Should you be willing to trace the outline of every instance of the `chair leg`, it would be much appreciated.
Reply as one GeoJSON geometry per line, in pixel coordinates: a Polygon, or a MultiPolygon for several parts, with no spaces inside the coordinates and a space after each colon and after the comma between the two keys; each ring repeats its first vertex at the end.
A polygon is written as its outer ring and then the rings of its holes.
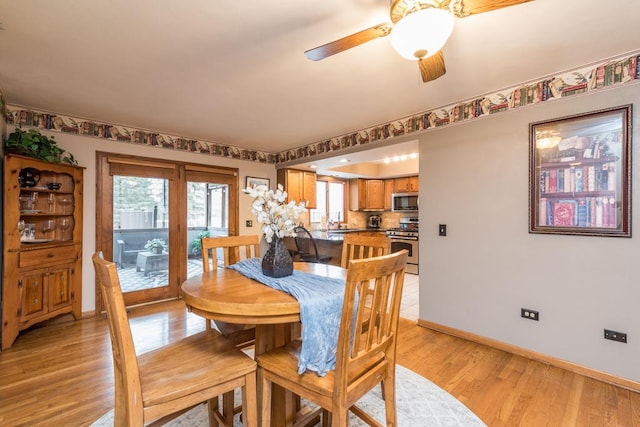
{"type": "Polygon", "coordinates": [[[382,381],[381,383],[384,401],[385,401],[385,406],[386,426],[397,426],[397,418],[395,402],[395,380],[394,375],[390,375],[387,379],[382,381]]]}
{"type": "Polygon", "coordinates": [[[332,418],[331,412],[330,412],[325,409],[323,409],[322,412],[322,427],[329,427],[331,426],[332,418]]]}
{"type": "Polygon", "coordinates": [[[348,427],[348,408],[333,408],[335,409],[331,414],[331,427],[348,427]]]}
{"type": "Polygon", "coordinates": [[[256,377],[254,373],[251,373],[245,376],[245,387],[242,388],[242,411],[243,427],[258,427],[258,411],[257,404],[256,377]]]}
{"type": "Polygon", "coordinates": [[[212,427],[219,427],[218,417],[219,407],[218,402],[218,398],[217,396],[214,398],[209,400],[207,405],[209,418],[209,426],[212,427]]]}
{"type": "Polygon", "coordinates": [[[225,393],[222,397],[223,399],[223,405],[220,409],[219,402],[219,396],[208,401],[208,412],[211,427],[219,427],[221,423],[225,427],[233,427],[234,410],[233,405],[234,391],[225,393]]]}
{"type": "Polygon", "coordinates": [[[258,368],[258,380],[260,384],[261,391],[260,402],[261,412],[261,416],[260,427],[270,427],[271,419],[271,399],[272,385],[271,381],[267,380],[264,376],[260,368],[258,368]]]}
{"type": "Polygon", "coordinates": [[[224,419],[224,423],[225,427],[233,427],[234,411],[234,392],[232,391],[223,394],[223,403],[222,412],[224,419]]]}

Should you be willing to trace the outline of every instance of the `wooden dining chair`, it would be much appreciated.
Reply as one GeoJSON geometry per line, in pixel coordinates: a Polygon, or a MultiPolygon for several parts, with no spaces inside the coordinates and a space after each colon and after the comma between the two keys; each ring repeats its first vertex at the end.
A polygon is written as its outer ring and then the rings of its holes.
{"type": "MultiPolygon", "coordinates": [[[[208,237],[201,239],[203,272],[207,272],[228,266],[245,259],[260,256],[259,235],[243,235],[237,236],[208,237]],[[222,253],[222,267],[220,264],[218,258],[218,248],[222,253]]],[[[255,324],[237,324],[216,320],[206,320],[206,329],[212,329],[212,321],[215,325],[215,328],[226,338],[240,349],[251,347],[255,342],[255,324]]],[[[222,412],[227,420],[232,420],[234,415],[241,411],[241,407],[234,406],[234,397],[232,393],[223,394],[222,412]]],[[[211,405],[217,410],[219,402],[215,401],[211,405]]]]}
{"type": "MultiPolygon", "coordinates": [[[[259,235],[244,235],[240,236],[209,237],[202,239],[202,260],[204,272],[215,271],[219,266],[217,254],[219,248],[223,255],[223,265],[228,266],[245,259],[260,256],[259,239],[259,235]]],[[[244,348],[253,345],[255,338],[255,325],[234,324],[220,321],[213,321],[218,329],[226,338],[239,347],[244,348]]],[[[211,323],[207,320],[207,328],[211,328],[211,323]]]]}
{"type": "MultiPolygon", "coordinates": [[[[356,401],[381,382],[385,404],[386,426],[397,426],[395,399],[395,365],[397,332],[401,297],[408,251],[402,251],[378,257],[349,261],[336,356],[336,369],[321,377],[314,372],[298,373],[298,355],[301,343],[297,340],[258,356],[258,377],[262,386],[261,427],[269,427],[271,392],[273,382],[321,407],[325,416],[324,425],[344,427],[348,426],[348,411],[350,410],[370,425],[379,425],[373,418],[355,405],[356,401]],[[369,283],[373,281],[373,301],[369,316],[370,328],[361,328],[365,318],[363,304],[356,304],[356,293],[362,294],[369,283]],[[375,317],[378,321],[372,322],[375,317]]],[[[298,418],[295,425],[302,425],[318,413],[307,411],[304,416],[298,418]]]]}
{"type": "Polygon", "coordinates": [[[223,254],[223,265],[227,266],[248,258],[256,257],[260,257],[259,240],[259,235],[245,235],[239,236],[206,237],[201,239],[202,245],[202,252],[203,270],[206,272],[217,269],[219,266],[217,255],[217,249],[221,249],[223,254]]]}
{"type": "Polygon", "coordinates": [[[220,394],[232,392],[242,386],[242,406],[244,426],[257,426],[255,361],[243,353],[216,331],[205,331],[137,356],[122,294],[116,265],[103,259],[97,252],[92,258],[97,282],[101,291],[109,325],[113,356],[115,392],[114,424],[118,426],[142,426],[150,422],[159,426],[203,402],[208,402],[209,426],[232,425],[212,404],[220,394]]]}
{"type": "MultiPolygon", "coordinates": [[[[361,259],[375,257],[387,254],[391,252],[391,241],[387,236],[382,233],[377,233],[374,235],[364,235],[357,233],[345,233],[343,240],[341,263],[341,267],[347,268],[349,261],[355,259],[361,259]]],[[[371,302],[370,302],[373,293],[371,288],[367,288],[367,298],[364,305],[369,309],[371,302]]],[[[368,328],[368,320],[363,323],[364,328],[368,328]]]]}
{"type": "Polygon", "coordinates": [[[357,233],[344,233],[341,260],[341,268],[347,268],[349,260],[375,257],[388,254],[391,250],[391,240],[382,233],[377,233],[374,235],[364,235],[357,233]]]}

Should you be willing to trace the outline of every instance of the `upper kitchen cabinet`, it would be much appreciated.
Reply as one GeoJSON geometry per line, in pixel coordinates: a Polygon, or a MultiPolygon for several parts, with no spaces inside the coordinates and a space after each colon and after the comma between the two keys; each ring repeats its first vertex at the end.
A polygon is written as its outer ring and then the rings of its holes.
{"type": "Polygon", "coordinates": [[[392,195],[395,191],[395,179],[384,179],[384,211],[392,211],[392,195]]]}
{"type": "Polygon", "coordinates": [[[398,193],[405,192],[419,192],[419,176],[409,176],[411,177],[394,178],[394,192],[398,193]]]}
{"type": "Polygon", "coordinates": [[[288,201],[294,200],[297,202],[305,201],[305,206],[310,209],[316,209],[316,176],[315,172],[311,172],[293,169],[279,169],[277,172],[277,183],[283,185],[284,189],[288,194],[288,201]]]}
{"type": "Polygon", "coordinates": [[[349,209],[353,211],[361,210],[380,211],[384,210],[386,205],[385,192],[385,184],[384,180],[374,179],[352,179],[349,184],[350,200],[350,204],[349,209]]]}

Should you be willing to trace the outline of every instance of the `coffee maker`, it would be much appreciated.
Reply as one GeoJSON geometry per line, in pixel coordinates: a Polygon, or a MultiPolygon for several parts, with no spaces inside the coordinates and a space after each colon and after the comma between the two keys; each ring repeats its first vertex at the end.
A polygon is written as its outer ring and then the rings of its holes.
{"type": "Polygon", "coordinates": [[[367,228],[380,228],[382,220],[380,215],[369,215],[367,223],[367,228]]]}

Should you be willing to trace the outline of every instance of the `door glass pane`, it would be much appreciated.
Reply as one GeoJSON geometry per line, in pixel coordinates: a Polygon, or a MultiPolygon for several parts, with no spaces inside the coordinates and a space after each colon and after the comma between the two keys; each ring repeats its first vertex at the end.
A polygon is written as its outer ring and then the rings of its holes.
{"type": "Polygon", "coordinates": [[[119,276],[123,292],[141,291],[153,288],[168,286],[169,244],[168,224],[169,220],[169,190],[168,181],[164,179],[127,176],[113,176],[113,249],[114,259],[119,269],[119,276]]]}
{"type": "MultiPolygon", "coordinates": [[[[187,222],[188,226],[187,245],[187,277],[190,278],[202,274],[201,249],[200,239],[204,237],[229,236],[229,186],[225,184],[198,182],[187,182],[187,222]]],[[[222,252],[217,255],[222,261],[222,252]]]]}

